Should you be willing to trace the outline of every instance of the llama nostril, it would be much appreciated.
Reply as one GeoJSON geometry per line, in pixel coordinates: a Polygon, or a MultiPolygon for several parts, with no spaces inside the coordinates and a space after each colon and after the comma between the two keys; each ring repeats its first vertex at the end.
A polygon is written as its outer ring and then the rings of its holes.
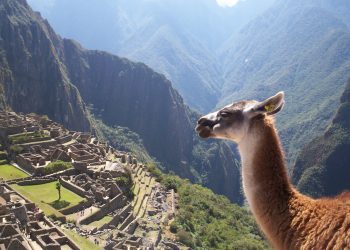
{"type": "Polygon", "coordinates": [[[197,123],[201,126],[213,128],[213,126],[215,126],[218,122],[218,120],[215,120],[213,121],[209,119],[205,118],[200,118],[197,123]]]}
{"type": "Polygon", "coordinates": [[[200,118],[197,122],[198,125],[204,125],[204,124],[207,119],[205,118],[200,118]]]}

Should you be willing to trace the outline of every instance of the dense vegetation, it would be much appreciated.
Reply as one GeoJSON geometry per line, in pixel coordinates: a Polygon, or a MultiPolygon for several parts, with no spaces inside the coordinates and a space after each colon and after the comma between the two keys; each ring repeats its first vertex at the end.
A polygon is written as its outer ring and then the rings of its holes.
{"type": "Polygon", "coordinates": [[[43,170],[45,175],[51,174],[54,173],[65,170],[73,167],[71,162],[66,162],[58,160],[50,163],[46,166],[45,166],[43,170]]]}
{"type": "Polygon", "coordinates": [[[17,154],[21,153],[24,149],[22,146],[18,145],[11,145],[9,149],[10,149],[10,152],[12,152],[16,154],[17,154]]]}
{"type": "Polygon", "coordinates": [[[130,152],[135,155],[138,160],[145,162],[149,162],[153,160],[145,148],[142,140],[138,134],[125,127],[113,126],[115,127],[110,127],[104,124],[101,120],[93,119],[98,137],[103,140],[107,141],[115,148],[121,151],[130,152]]]}
{"type": "Polygon", "coordinates": [[[131,200],[132,199],[134,198],[133,185],[134,184],[132,178],[132,176],[130,170],[127,170],[127,174],[122,176],[119,176],[115,178],[114,179],[119,187],[122,189],[124,195],[131,200]]]}
{"type": "Polygon", "coordinates": [[[194,249],[218,249],[249,250],[268,249],[268,246],[252,216],[246,209],[233,204],[224,196],[215,194],[209,189],[196,184],[192,184],[187,180],[182,179],[175,175],[169,174],[164,174],[152,164],[147,164],[150,171],[167,189],[174,189],[179,195],[178,209],[174,221],[170,224],[170,229],[176,236],[179,241],[188,246],[194,249]]]}

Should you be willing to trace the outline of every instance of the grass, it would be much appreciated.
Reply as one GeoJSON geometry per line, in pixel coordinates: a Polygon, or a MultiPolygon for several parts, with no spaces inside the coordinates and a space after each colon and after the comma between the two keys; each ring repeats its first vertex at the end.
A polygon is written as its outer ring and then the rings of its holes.
{"type": "Polygon", "coordinates": [[[12,144],[16,144],[29,142],[34,139],[47,139],[51,138],[48,134],[43,131],[37,131],[35,132],[28,132],[12,135],[9,136],[9,139],[12,144]]]}
{"type": "Polygon", "coordinates": [[[70,204],[71,203],[65,200],[56,200],[50,203],[49,204],[56,209],[59,210],[63,208],[65,208],[69,206],[70,204]]]}
{"type": "Polygon", "coordinates": [[[107,216],[109,215],[106,216],[99,220],[93,222],[89,224],[89,226],[100,227],[105,224],[111,221],[114,218],[111,216],[107,216]]]}
{"type": "MultiPolygon", "coordinates": [[[[55,182],[45,183],[47,184],[19,186],[18,184],[11,185],[12,188],[30,200],[35,203],[44,211],[46,215],[54,214],[57,216],[62,216],[62,214],[60,213],[53,207],[49,204],[57,204],[58,194],[56,187],[56,180],[55,182]]],[[[76,205],[80,202],[85,200],[84,198],[74,193],[67,189],[62,186],[61,189],[61,199],[60,203],[64,202],[65,203],[69,202],[69,207],[76,205]]]]}
{"type": "Polygon", "coordinates": [[[78,245],[80,249],[98,250],[101,250],[102,248],[103,247],[99,247],[93,243],[93,242],[86,238],[81,236],[76,233],[72,231],[67,229],[61,228],[64,233],[73,241],[78,245]]]}
{"type": "Polygon", "coordinates": [[[5,165],[0,165],[0,177],[1,177],[5,180],[10,180],[15,179],[28,177],[29,175],[17,168],[13,166],[8,164],[3,164],[5,165]]]}

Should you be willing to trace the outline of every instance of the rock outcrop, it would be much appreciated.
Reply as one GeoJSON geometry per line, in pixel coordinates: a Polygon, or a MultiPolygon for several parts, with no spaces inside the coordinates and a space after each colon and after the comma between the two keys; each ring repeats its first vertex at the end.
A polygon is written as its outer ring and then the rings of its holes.
{"type": "Polygon", "coordinates": [[[90,130],[90,123],[88,119],[84,103],[76,87],[72,85],[66,74],[66,69],[59,58],[60,50],[56,47],[62,41],[54,32],[48,24],[48,23],[41,19],[39,15],[33,12],[24,0],[8,1],[4,0],[0,4],[0,71],[1,107],[11,107],[14,111],[27,113],[32,112],[46,115],[71,129],[82,130],[90,130]]]}

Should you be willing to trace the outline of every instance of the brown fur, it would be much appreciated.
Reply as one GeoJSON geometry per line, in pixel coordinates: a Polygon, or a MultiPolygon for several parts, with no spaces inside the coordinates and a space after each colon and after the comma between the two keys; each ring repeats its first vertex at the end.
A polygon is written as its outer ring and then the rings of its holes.
{"type": "Polygon", "coordinates": [[[301,194],[292,187],[287,174],[281,145],[273,121],[270,117],[262,117],[253,119],[250,127],[248,133],[252,133],[259,134],[260,140],[257,144],[253,157],[254,178],[259,185],[255,195],[252,210],[255,217],[258,223],[272,245],[277,249],[350,249],[350,194],[346,193],[334,198],[327,198],[315,200],[301,194]]]}

